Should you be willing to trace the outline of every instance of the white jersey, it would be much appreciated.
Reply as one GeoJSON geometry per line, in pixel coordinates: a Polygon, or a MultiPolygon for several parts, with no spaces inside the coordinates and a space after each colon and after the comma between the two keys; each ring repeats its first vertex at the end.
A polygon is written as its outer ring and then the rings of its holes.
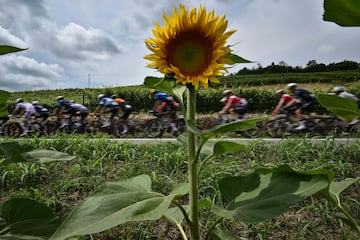
{"type": "Polygon", "coordinates": [[[23,102],[21,102],[16,104],[15,111],[22,110],[26,113],[33,114],[37,113],[36,112],[35,108],[34,107],[31,103],[23,102]]]}
{"type": "Polygon", "coordinates": [[[350,99],[357,101],[359,101],[359,97],[358,99],[355,95],[344,91],[345,92],[341,92],[338,96],[345,98],[350,99]]]}

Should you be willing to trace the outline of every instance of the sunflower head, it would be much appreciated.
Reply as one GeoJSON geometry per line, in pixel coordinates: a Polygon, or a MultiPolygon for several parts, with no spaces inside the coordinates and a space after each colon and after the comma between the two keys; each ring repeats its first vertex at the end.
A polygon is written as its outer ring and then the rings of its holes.
{"type": "Polygon", "coordinates": [[[226,57],[230,52],[230,48],[226,45],[226,41],[236,30],[226,31],[227,23],[225,16],[215,16],[214,11],[210,12],[206,12],[206,8],[201,6],[187,11],[183,5],[179,5],[178,10],[175,6],[172,17],[164,14],[164,25],[162,26],[156,23],[153,32],[154,37],[145,41],[146,46],[152,53],[144,57],[151,62],[147,66],[155,68],[162,73],[167,74],[172,74],[178,83],[184,84],[192,84],[197,90],[200,83],[204,88],[208,88],[209,81],[216,83],[219,82],[216,76],[221,76],[223,71],[226,71],[225,64],[234,64],[226,57]]]}

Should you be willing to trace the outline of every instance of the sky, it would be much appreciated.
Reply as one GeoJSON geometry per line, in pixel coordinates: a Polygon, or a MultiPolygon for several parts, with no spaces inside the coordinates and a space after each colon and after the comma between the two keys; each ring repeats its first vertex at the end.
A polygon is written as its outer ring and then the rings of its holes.
{"type": "Polygon", "coordinates": [[[265,66],[282,61],[291,66],[305,66],[311,60],[326,64],[348,60],[360,62],[360,27],[345,28],[322,20],[323,11],[323,0],[209,0],[205,1],[197,0],[178,1],[174,0],[63,0],[0,0],[0,45],[9,45],[29,49],[25,51],[0,56],[0,89],[11,91],[76,88],[93,88],[140,85],[146,76],[162,76],[157,71],[146,67],[148,62],[143,57],[151,52],[144,45],[145,40],[153,37],[152,30],[156,22],[162,25],[164,13],[171,15],[173,8],[182,2],[188,9],[202,5],[209,11],[214,10],[216,15],[226,15],[229,30],[233,29],[237,30],[227,42],[236,54],[252,61],[250,64],[239,64],[229,69],[229,73],[235,73],[244,67],[253,68],[259,64],[265,66]]]}

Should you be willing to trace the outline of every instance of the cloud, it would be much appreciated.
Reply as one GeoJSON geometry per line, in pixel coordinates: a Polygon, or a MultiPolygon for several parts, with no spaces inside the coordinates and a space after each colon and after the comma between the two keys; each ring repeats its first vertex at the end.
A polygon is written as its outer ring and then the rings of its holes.
{"type": "Polygon", "coordinates": [[[58,30],[57,29],[55,37],[48,38],[55,41],[47,41],[49,48],[57,57],[72,61],[83,60],[104,60],[109,58],[110,56],[115,55],[121,52],[119,48],[111,36],[100,30],[94,28],[86,29],[79,25],[74,23],[71,23],[58,30]]]}
{"type": "Polygon", "coordinates": [[[46,89],[51,88],[52,84],[53,84],[52,79],[58,79],[62,74],[64,70],[57,64],[49,64],[43,63],[27,57],[15,55],[8,55],[0,58],[0,73],[1,71],[0,84],[3,89],[11,91],[14,89],[20,90],[35,89],[46,89]]]}

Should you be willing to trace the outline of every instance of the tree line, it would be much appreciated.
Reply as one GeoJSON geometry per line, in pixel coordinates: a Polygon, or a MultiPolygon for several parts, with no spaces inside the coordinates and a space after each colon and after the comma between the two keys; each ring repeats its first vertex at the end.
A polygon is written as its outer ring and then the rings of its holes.
{"type": "Polygon", "coordinates": [[[323,63],[319,63],[315,60],[310,60],[305,67],[297,66],[290,66],[285,61],[281,61],[276,65],[273,61],[269,66],[264,67],[259,64],[255,67],[250,69],[246,67],[243,68],[236,73],[230,73],[231,76],[237,75],[260,74],[283,73],[301,73],[324,72],[336,71],[349,70],[360,70],[360,63],[353,61],[346,60],[336,63],[325,64],[323,63]]]}

